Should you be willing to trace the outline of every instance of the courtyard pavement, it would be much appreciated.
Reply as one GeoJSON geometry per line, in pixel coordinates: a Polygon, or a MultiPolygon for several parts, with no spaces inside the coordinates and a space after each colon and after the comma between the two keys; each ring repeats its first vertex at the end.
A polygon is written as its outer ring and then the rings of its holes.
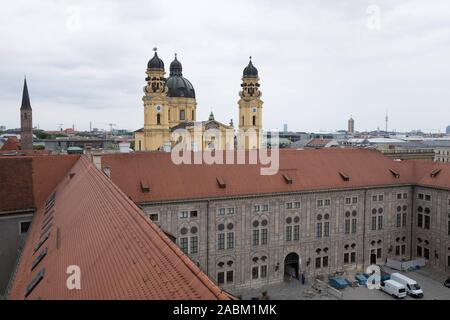
{"type": "MultiPolygon", "coordinates": [[[[299,280],[293,279],[279,284],[272,285],[257,289],[248,289],[238,292],[242,297],[243,300],[249,300],[255,297],[261,299],[263,291],[267,291],[270,300],[367,300],[392,300],[393,298],[380,290],[369,290],[364,286],[352,287],[348,287],[343,290],[327,289],[325,285],[318,284],[313,280],[308,281],[304,286],[299,280]]],[[[417,281],[424,291],[424,297],[420,300],[450,300],[450,288],[446,288],[443,283],[447,276],[446,274],[430,268],[426,268],[412,272],[400,272],[401,273],[417,281]]],[[[350,280],[354,280],[354,272],[350,271],[343,276],[350,280]]],[[[391,273],[399,271],[384,267],[384,271],[391,273]]],[[[405,300],[416,300],[414,297],[407,296],[405,300]]]]}

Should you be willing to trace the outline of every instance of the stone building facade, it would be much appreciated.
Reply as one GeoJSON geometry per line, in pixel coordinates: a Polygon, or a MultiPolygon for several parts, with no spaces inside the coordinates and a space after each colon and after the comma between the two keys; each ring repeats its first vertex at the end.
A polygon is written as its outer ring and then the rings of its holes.
{"type": "MultiPolygon", "coordinates": [[[[387,258],[401,260],[423,258],[430,264],[450,273],[450,188],[442,185],[426,186],[403,177],[413,168],[413,163],[398,163],[379,154],[373,162],[383,162],[381,167],[371,169],[367,162],[375,156],[374,151],[360,150],[313,150],[309,151],[291,151],[305,158],[310,156],[319,163],[324,160],[337,162],[336,167],[344,167],[342,160],[333,160],[348,152],[348,161],[351,167],[368,167],[366,185],[350,187],[336,187],[331,173],[335,168],[323,168],[329,181],[317,180],[327,187],[309,189],[267,193],[263,190],[254,193],[220,197],[210,188],[209,195],[199,199],[171,199],[163,200],[158,191],[160,183],[149,183],[149,196],[133,194],[129,186],[118,175],[126,175],[127,182],[133,182],[133,161],[123,161],[124,167],[119,167],[114,162],[106,161],[111,167],[113,180],[142,208],[144,212],[166,232],[172,236],[183,251],[223,288],[233,293],[245,288],[257,288],[270,284],[282,282],[287,277],[300,277],[303,273],[307,279],[348,269],[361,270],[372,264],[384,264],[387,258]],[[375,185],[369,180],[375,178],[386,171],[385,183],[375,185]],[[352,159],[351,152],[367,156],[367,161],[352,159]],[[114,172],[121,169],[126,171],[114,176],[114,172]],[[401,169],[387,169],[397,164],[401,169]]],[[[258,190],[260,183],[252,172],[239,173],[230,168],[230,176],[223,179],[233,186],[232,174],[249,182],[250,189],[258,190]]],[[[433,163],[419,163],[424,167],[421,172],[442,175],[439,181],[446,181],[450,169],[446,165],[444,173],[432,168],[433,163]]],[[[206,183],[210,173],[205,165],[202,177],[197,178],[196,184],[206,183]]],[[[162,180],[142,172],[140,177],[147,177],[149,181],[162,180]]],[[[184,169],[178,169],[177,174],[186,179],[184,169]]],[[[347,172],[351,180],[354,176],[348,167],[347,172]]],[[[163,185],[167,187],[178,182],[168,178],[172,183],[163,185]]],[[[318,174],[319,165],[310,172],[318,174]]],[[[291,173],[298,181],[302,178],[291,173]]],[[[417,172],[410,178],[417,179],[417,172]]],[[[159,162],[158,170],[164,170],[159,162]]],[[[303,176],[304,181],[308,181],[309,177],[303,176]]],[[[285,156],[281,154],[281,163],[285,156]]]]}

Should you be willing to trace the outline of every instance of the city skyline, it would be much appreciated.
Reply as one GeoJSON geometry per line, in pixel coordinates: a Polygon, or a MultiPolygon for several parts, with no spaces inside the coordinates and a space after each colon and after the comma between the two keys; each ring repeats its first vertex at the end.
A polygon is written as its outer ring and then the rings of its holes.
{"type": "Polygon", "coordinates": [[[450,121],[450,110],[447,106],[450,94],[444,85],[450,80],[449,66],[446,62],[450,49],[445,43],[450,37],[446,22],[450,16],[450,10],[444,1],[433,1],[433,5],[412,1],[379,2],[374,8],[369,2],[332,4],[312,1],[301,4],[286,2],[281,6],[266,2],[257,6],[251,1],[236,6],[234,2],[219,4],[214,12],[202,13],[181,2],[162,3],[158,2],[144,2],[130,8],[117,2],[74,2],[29,4],[25,6],[18,2],[5,5],[5,15],[17,17],[14,21],[2,20],[0,33],[6,44],[0,51],[2,62],[0,69],[0,124],[10,128],[18,128],[20,120],[17,113],[20,104],[23,76],[27,75],[32,106],[35,112],[34,125],[47,130],[59,129],[58,124],[88,131],[89,126],[109,129],[104,123],[116,123],[118,128],[136,130],[142,127],[142,100],[146,64],[152,56],[152,49],[155,45],[167,68],[176,53],[183,64],[183,72],[191,81],[197,94],[199,120],[206,120],[211,110],[217,119],[227,124],[232,117],[236,124],[241,76],[250,55],[259,71],[264,104],[263,128],[283,130],[283,124],[287,123],[292,131],[318,132],[345,129],[350,115],[355,119],[355,131],[384,129],[385,112],[389,110],[389,129],[400,131],[421,130],[434,133],[443,132],[450,121]],[[211,24],[211,30],[201,29],[204,23],[211,24]],[[271,18],[271,24],[262,23],[269,14],[271,18]],[[252,15],[253,24],[248,18],[249,11],[252,15]],[[223,14],[231,19],[222,19],[223,14]],[[151,32],[161,29],[165,32],[151,32]]]}

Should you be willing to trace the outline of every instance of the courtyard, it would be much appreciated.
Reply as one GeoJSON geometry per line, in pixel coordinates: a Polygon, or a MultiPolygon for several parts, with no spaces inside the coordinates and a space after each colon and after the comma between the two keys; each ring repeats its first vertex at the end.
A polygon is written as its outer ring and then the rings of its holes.
{"type": "MultiPolygon", "coordinates": [[[[266,291],[267,295],[270,300],[392,300],[395,299],[380,290],[370,290],[364,286],[357,286],[353,287],[349,286],[342,290],[337,290],[328,286],[325,282],[313,280],[306,281],[303,286],[299,280],[287,278],[283,283],[268,286],[258,289],[247,289],[239,292],[243,300],[262,299],[262,292],[266,291]]],[[[450,288],[445,287],[443,284],[448,275],[438,270],[427,267],[422,269],[411,272],[400,272],[410,278],[415,280],[422,288],[425,296],[421,299],[416,299],[407,295],[406,300],[450,300],[450,288]]],[[[348,271],[342,276],[347,279],[353,282],[356,271],[348,271]]],[[[399,272],[399,271],[386,267],[382,267],[384,271],[390,273],[399,272]]]]}

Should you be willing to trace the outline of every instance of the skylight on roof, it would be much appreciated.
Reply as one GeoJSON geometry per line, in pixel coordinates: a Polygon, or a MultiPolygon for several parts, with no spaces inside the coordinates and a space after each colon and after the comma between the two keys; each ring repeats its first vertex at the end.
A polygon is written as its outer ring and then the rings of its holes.
{"type": "Polygon", "coordinates": [[[340,171],[338,172],[341,178],[345,181],[349,181],[350,179],[350,177],[346,174],[343,172],[340,171]]]}
{"type": "Polygon", "coordinates": [[[443,170],[439,168],[435,168],[437,169],[432,170],[430,174],[430,177],[434,178],[435,177],[443,170]]]}
{"type": "Polygon", "coordinates": [[[26,289],[25,296],[26,298],[34,289],[41,281],[44,277],[45,273],[45,268],[42,268],[39,272],[33,279],[29,284],[26,289]]]}
{"type": "Polygon", "coordinates": [[[217,177],[216,180],[218,184],[219,188],[226,188],[226,182],[221,178],[217,177]]]}
{"type": "Polygon", "coordinates": [[[399,173],[396,171],[392,169],[389,169],[389,170],[394,177],[398,179],[399,177],[400,179],[400,173],[399,173]]]}

